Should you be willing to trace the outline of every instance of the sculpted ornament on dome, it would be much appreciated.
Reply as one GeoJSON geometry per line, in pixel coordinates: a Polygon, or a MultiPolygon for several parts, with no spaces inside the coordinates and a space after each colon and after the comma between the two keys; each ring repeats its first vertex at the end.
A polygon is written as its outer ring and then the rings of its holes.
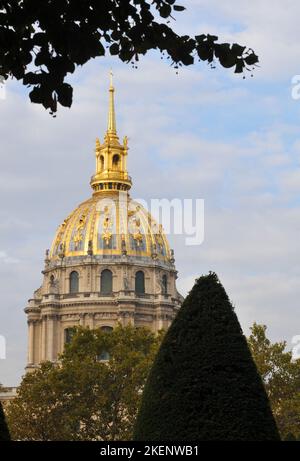
{"type": "Polygon", "coordinates": [[[153,244],[152,245],[152,251],[151,255],[152,259],[156,260],[158,256],[157,251],[157,247],[155,243],[153,244]]]}
{"type": "Polygon", "coordinates": [[[162,234],[163,230],[161,225],[159,225],[159,233],[158,233],[155,235],[156,239],[156,244],[157,242],[159,252],[162,253],[164,249],[164,240],[162,234]]]}
{"type": "Polygon", "coordinates": [[[173,265],[175,262],[174,251],[172,248],[170,251],[170,261],[173,265]]]}
{"type": "Polygon", "coordinates": [[[36,290],[34,292],[34,299],[41,299],[42,297],[42,295],[43,291],[42,286],[40,287],[36,290]]]}
{"type": "Polygon", "coordinates": [[[79,222],[76,228],[76,231],[73,237],[73,241],[75,245],[75,249],[77,249],[79,244],[83,239],[83,233],[86,223],[87,218],[86,214],[83,213],[80,218],[79,221],[79,222]]]}
{"type": "Polygon", "coordinates": [[[99,151],[101,147],[101,144],[99,138],[96,138],[96,151],[99,151]]]}
{"type": "Polygon", "coordinates": [[[106,242],[104,243],[108,246],[112,237],[111,226],[112,226],[112,222],[110,218],[107,214],[108,214],[108,210],[107,206],[105,210],[104,210],[106,213],[103,224],[103,228],[102,239],[106,242]]]}
{"type": "Polygon", "coordinates": [[[49,293],[52,294],[57,294],[59,291],[59,283],[57,279],[53,276],[53,278],[50,278],[49,289],[49,293]]]}
{"type": "Polygon", "coordinates": [[[126,243],[125,236],[126,235],[122,234],[121,239],[121,245],[122,255],[127,255],[126,243]]]}
{"type": "Polygon", "coordinates": [[[92,240],[89,240],[88,243],[88,255],[93,255],[93,244],[92,240]]]}
{"type": "Polygon", "coordinates": [[[143,240],[143,235],[140,230],[141,229],[137,229],[137,232],[133,233],[132,235],[134,240],[135,240],[138,247],[140,246],[143,240]]]}
{"type": "Polygon", "coordinates": [[[49,254],[50,253],[48,248],[45,253],[45,258],[44,260],[46,269],[48,267],[50,263],[49,254]]]}
{"type": "Polygon", "coordinates": [[[83,240],[83,236],[81,232],[80,231],[76,231],[75,235],[74,233],[73,241],[75,245],[75,248],[77,248],[79,243],[83,240]]]}
{"type": "Polygon", "coordinates": [[[133,233],[132,231],[132,236],[135,241],[137,246],[139,247],[141,244],[143,240],[143,234],[141,233],[140,224],[140,219],[136,217],[132,223],[134,226],[133,233]]]}
{"type": "Polygon", "coordinates": [[[65,245],[64,243],[60,243],[59,248],[59,255],[58,255],[62,260],[65,256],[65,245]]]}
{"type": "Polygon", "coordinates": [[[130,218],[135,215],[136,211],[137,210],[128,210],[128,218],[130,218]]]}
{"type": "Polygon", "coordinates": [[[68,216],[59,227],[57,236],[55,244],[58,246],[62,239],[65,232],[66,228],[69,218],[68,216]]]}
{"type": "Polygon", "coordinates": [[[102,237],[105,242],[106,245],[108,246],[112,237],[112,233],[110,231],[106,230],[107,231],[103,232],[102,237]]]}

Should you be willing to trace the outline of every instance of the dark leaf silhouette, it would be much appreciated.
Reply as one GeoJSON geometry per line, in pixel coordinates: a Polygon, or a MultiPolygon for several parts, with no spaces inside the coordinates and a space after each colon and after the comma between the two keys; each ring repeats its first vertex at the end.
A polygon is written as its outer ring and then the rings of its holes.
{"type": "Polygon", "coordinates": [[[214,67],[214,60],[218,61],[224,68],[235,67],[235,73],[241,73],[258,63],[258,56],[251,50],[237,44],[218,43],[218,37],[207,34],[203,34],[192,37],[187,35],[181,36],[175,33],[169,25],[174,13],[182,12],[185,8],[172,0],[100,0],[50,0],[42,2],[38,0],[24,0],[20,2],[0,1],[0,74],[4,79],[13,78],[23,80],[23,84],[33,87],[30,93],[30,100],[43,106],[53,112],[57,111],[57,103],[69,107],[72,103],[72,91],[66,80],[68,75],[74,72],[76,66],[83,65],[91,59],[108,53],[119,57],[122,61],[134,64],[150,50],[158,50],[176,68],[193,64],[195,56],[214,67]],[[156,18],[162,17],[162,23],[156,18]]]}

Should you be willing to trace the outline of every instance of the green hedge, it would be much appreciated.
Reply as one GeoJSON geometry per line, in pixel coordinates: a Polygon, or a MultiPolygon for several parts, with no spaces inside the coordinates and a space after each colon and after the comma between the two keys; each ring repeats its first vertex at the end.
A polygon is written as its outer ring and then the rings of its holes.
{"type": "Polygon", "coordinates": [[[185,300],[178,314],[166,335],[154,363],[146,385],[134,433],[135,440],[158,440],[163,441],[186,440],[192,441],[209,440],[279,440],[279,435],[261,379],[258,373],[236,315],[225,291],[216,274],[211,274],[200,277],[185,300]]]}

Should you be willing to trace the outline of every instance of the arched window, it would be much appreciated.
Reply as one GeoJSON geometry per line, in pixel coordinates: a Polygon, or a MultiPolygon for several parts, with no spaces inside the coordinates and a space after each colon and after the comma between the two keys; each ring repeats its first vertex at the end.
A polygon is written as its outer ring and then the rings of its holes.
{"type": "Polygon", "coordinates": [[[100,169],[103,170],[104,168],[104,158],[102,154],[100,157],[100,169]]]}
{"type": "Polygon", "coordinates": [[[168,291],[168,281],[167,276],[165,273],[162,277],[162,293],[166,295],[168,291]]]}
{"type": "Polygon", "coordinates": [[[118,154],[115,154],[113,157],[112,161],[112,165],[113,169],[118,169],[120,160],[120,158],[118,154]]]}
{"type": "MultiPolygon", "coordinates": [[[[97,360],[102,361],[107,361],[110,359],[110,355],[108,351],[104,349],[104,350],[101,351],[99,355],[98,353],[97,360]]],[[[102,326],[100,327],[101,331],[107,332],[109,333],[113,331],[113,328],[110,326],[102,326]]]]}
{"type": "Polygon", "coordinates": [[[100,361],[108,361],[110,359],[110,355],[108,351],[107,350],[104,350],[97,356],[97,360],[100,361]]]}
{"type": "Polygon", "coordinates": [[[72,328],[67,328],[65,329],[64,330],[64,342],[65,344],[69,344],[72,340],[74,333],[74,329],[72,328]]]}
{"type": "Polygon", "coordinates": [[[100,290],[102,294],[108,294],[112,293],[112,272],[108,269],[106,269],[101,272],[101,288],[100,290]]]}
{"type": "Polygon", "coordinates": [[[138,271],[135,275],[135,292],[138,294],[144,294],[145,292],[145,281],[144,272],[142,271],[138,271]]]}
{"type": "Polygon", "coordinates": [[[70,283],[70,293],[77,293],[79,290],[79,277],[78,272],[74,271],[73,270],[70,274],[70,279],[69,277],[70,283]]]}
{"type": "Polygon", "coordinates": [[[54,285],[55,279],[54,275],[52,274],[50,277],[50,284],[53,285],[54,285]]]}

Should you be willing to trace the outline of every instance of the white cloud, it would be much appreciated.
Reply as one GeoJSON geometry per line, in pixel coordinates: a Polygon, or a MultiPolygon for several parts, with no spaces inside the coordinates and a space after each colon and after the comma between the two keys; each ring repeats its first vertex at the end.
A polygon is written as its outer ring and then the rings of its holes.
{"type": "Polygon", "coordinates": [[[7,255],[8,254],[4,251],[0,251],[0,265],[1,263],[1,262],[5,264],[14,264],[19,263],[19,260],[16,258],[11,257],[7,255]]]}
{"type": "Polygon", "coordinates": [[[281,185],[284,190],[290,192],[299,192],[300,190],[300,168],[297,168],[297,169],[289,171],[283,174],[281,180],[281,185]]]}

